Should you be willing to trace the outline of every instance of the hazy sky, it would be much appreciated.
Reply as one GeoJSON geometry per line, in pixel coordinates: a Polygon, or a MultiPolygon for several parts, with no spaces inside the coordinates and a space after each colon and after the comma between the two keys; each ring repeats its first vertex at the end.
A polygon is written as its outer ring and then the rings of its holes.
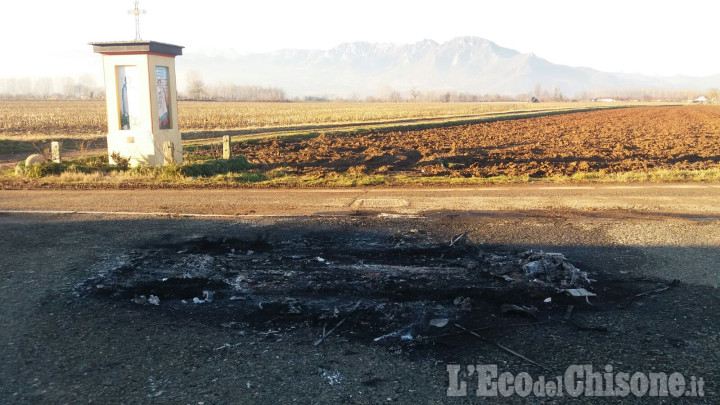
{"type": "MultiPolygon", "coordinates": [[[[683,75],[702,76],[720,73],[720,2],[716,0],[596,0],[467,0],[293,0],[228,1],[224,0],[140,0],[140,7],[148,11],[141,19],[141,38],[185,46],[185,55],[195,55],[210,51],[261,52],[285,48],[328,49],[344,42],[357,41],[408,43],[429,39],[441,42],[460,36],[479,36],[524,53],[531,52],[552,62],[574,66],[587,66],[605,71],[659,75],[683,75]]],[[[102,73],[100,58],[87,43],[93,41],[130,40],[134,38],[134,18],[127,13],[133,6],[133,0],[4,0],[0,14],[0,33],[3,49],[0,77],[79,75],[86,72],[99,77],[102,73]]],[[[181,69],[182,57],[176,62],[181,69]]]]}

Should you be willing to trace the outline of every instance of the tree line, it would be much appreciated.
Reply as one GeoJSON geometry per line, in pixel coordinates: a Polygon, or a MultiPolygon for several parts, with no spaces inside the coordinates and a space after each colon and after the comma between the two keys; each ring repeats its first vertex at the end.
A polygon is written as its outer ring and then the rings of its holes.
{"type": "Polygon", "coordinates": [[[0,78],[0,99],[8,100],[17,99],[29,100],[38,99],[70,99],[74,100],[85,99],[104,99],[105,94],[103,86],[98,84],[92,75],[88,74],[83,74],[77,77],[63,76],[65,77],[49,77],[31,78],[27,77],[19,78],[0,78]]]}
{"type": "Polygon", "coordinates": [[[288,101],[285,94],[284,90],[278,88],[253,85],[222,84],[214,85],[206,85],[200,75],[197,71],[188,71],[186,79],[186,88],[184,92],[179,92],[178,98],[182,100],[227,101],[253,101],[276,102],[288,101]]]}
{"type": "Polygon", "coordinates": [[[685,102],[692,101],[701,96],[705,96],[709,103],[720,103],[720,91],[715,88],[704,91],[692,89],[633,88],[629,89],[600,89],[584,91],[573,95],[567,95],[557,86],[546,88],[537,83],[531,91],[511,95],[495,93],[479,93],[452,91],[422,91],[415,88],[408,91],[393,90],[389,85],[380,87],[376,94],[363,97],[356,93],[346,97],[322,96],[308,96],[295,98],[290,101],[334,101],[357,102],[523,102],[527,101],[550,102],[587,102],[611,99],[618,101],[637,101],[650,102],[654,101],[671,102],[685,102]]]}
{"type": "MultiPolygon", "coordinates": [[[[537,83],[531,91],[512,96],[503,94],[472,92],[421,90],[414,88],[407,91],[394,90],[391,86],[381,86],[374,95],[362,96],[356,93],[343,97],[318,95],[289,98],[283,89],[253,85],[223,84],[207,85],[195,70],[187,73],[185,87],[179,90],[177,97],[181,100],[265,102],[304,101],[320,102],[326,101],[365,102],[512,102],[537,100],[545,102],[578,101],[588,101],[610,99],[621,101],[637,100],[642,101],[688,102],[705,95],[709,103],[720,103],[720,90],[713,88],[703,92],[692,89],[668,89],[646,88],[616,89],[599,89],[581,92],[571,96],[565,95],[558,86],[547,88],[537,83]]],[[[76,77],[0,78],[0,100],[67,99],[75,100],[88,99],[104,99],[104,90],[89,73],[76,77]]]]}

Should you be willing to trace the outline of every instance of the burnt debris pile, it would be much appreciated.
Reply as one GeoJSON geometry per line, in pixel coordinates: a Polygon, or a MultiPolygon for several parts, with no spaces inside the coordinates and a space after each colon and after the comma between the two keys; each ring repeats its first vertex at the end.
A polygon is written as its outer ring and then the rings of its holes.
{"type": "Polygon", "coordinates": [[[568,305],[587,306],[600,299],[595,292],[599,283],[560,253],[548,253],[538,250],[511,250],[468,243],[464,234],[445,241],[432,240],[416,229],[406,234],[393,235],[310,232],[271,240],[265,235],[250,239],[200,236],[174,243],[135,249],[97,264],[94,276],[78,284],[75,290],[78,296],[125,302],[129,305],[151,306],[172,311],[204,311],[240,323],[253,325],[273,320],[297,320],[332,323],[348,318],[376,334],[383,339],[410,339],[457,321],[472,319],[475,323],[499,317],[518,316],[535,320],[553,313],[562,315],[568,305]]]}
{"type": "Polygon", "coordinates": [[[262,238],[251,240],[198,237],[179,243],[132,250],[123,255],[98,264],[97,275],[78,285],[77,292],[84,296],[103,296],[126,299],[155,296],[162,302],[207,300],[209,293],[215,301],[229,300],[233,301],[292,296],[298,299],[342,299],[406,301],[454,301],[460,296],[481,300],[491,300],[515,293],[521,301],[556,294],[570,288],[589,288],[594,280],[571,263],[564,255],[533,250],[518,253],[502,252],[464,243],[436,243],[395,236],[378,240],[368,236],[342,240],[310,234],[294,240],[270,242],[262,238]]]}

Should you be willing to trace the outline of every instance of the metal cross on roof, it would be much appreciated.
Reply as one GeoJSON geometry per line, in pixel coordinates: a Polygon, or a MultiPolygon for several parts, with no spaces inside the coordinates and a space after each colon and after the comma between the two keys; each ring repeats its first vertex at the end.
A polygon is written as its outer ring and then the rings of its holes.
{"type": "Polygon", "coordinates": [[[140,31],[140,15],[142,14],[146,14],[146,10],[141,10],[139,7],[139,0],[135,0],[134,3],[134,9],[129,11],[128,10],[128,14],[131,14],[135,16],[136,35],[135,39],[136,41],[140,41],[141,40],[140,31]]]}

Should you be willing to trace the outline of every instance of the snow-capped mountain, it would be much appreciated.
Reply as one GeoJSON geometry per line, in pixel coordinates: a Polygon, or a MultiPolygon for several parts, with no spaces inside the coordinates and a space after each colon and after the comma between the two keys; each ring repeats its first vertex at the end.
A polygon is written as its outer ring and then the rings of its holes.
{"type": "Polygon", "coordinates": [[[608,73],[584,67],[576,67],[554,64],[533,54],[524,54],[498,45],[491,41],[475,37],[459,37],[444,43],[427,40],[407,45],[381,44],[364,42],[346,43],[328,50],[282,50],[270,53],[228,56],[192,54],[190,49],[179,64],[181,86],[183,71],[195,70],[209,83],[229,83],[280,87],[290,96],[322,95],[339,97],[376,95],[389,89],[406,94],[414,89],[420,91],[453,91],[477,94],[491,94],[514,95],[533,92],[538,85],[549,90],[559,89],[563,94],[570,95],[601,89],[651,88],[689,88],[703,91],[710,87],[720,87],[720,75],[704,78],[689,78],[685,77],[659,78],[637,75],[608,73]]]}

